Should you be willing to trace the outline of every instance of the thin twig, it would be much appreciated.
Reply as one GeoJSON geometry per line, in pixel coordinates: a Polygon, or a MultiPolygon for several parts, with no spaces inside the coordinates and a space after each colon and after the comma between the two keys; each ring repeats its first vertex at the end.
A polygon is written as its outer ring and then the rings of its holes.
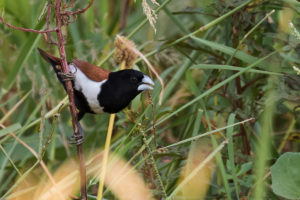
{"type": "Polygon", "coordinates": [[[143,138],[142,139],[144,144],[146,148],[147,153],[150,155],[149,159],[150,163],[152,166],[153,171],[157,179],[159,187],[161,191],[163,198],[165,199],[167,198],[167,194],[163,184],[163,182],[160,175],[157,167],[155,161],[154,157],[152,152],[153,152],[147,142],[147,140],[145,132],[143,130],[142,135],[143,138]]]}
{"type": "MultiPolygon", "coordinates": [[[[59,49],[61,60],[62,68],[64,73],[68,73],[69,71],[68,65],[66,59],[66,55],[64,45],[64,37],[61,29],[64,24],[63,24],[62,20],[62,16],[69,15],[73,15],[74,18],[76,14],[82,13],[86,11],[90,8],[94,1],[95,0],[91,0],[91,1],[86,8],[78,10],[74,12],[71,11],[62,13],[61,8],[62,0],[55,0],[54,4],[55,10],[56,28],[52,29],[49,29],[50,25],[51,7],[51,1],[49,1],[47,5],[46,30],[41,30],[27,29],[19,27],[14,26],[4,21],[3,17],[0,16],[0,22],[11,28],[16,30],[20,30],[26,32],[32,32],[42,34],[47,42],[47,35],[51,42],[51,43],[56,44],[52,37],[50,33],[52,32],[56,32],[58,41],[57,45],[59,49]]],[[[81,195],[81,200],[87,200],[86,181],[86,168],[84,160],[82,144],[77,144],[77,154],[79,158],[80,166],[81,195]]],[[[74,94],[72,86],[71,81],[66,81],[65,83],[69,99],[69,104],[70,110],[72,117],[72,122],[74,131],[74,135],[79,135],[78,123],[76,107],[75,108],[74,94]]],[[[38,158],[38,156],[29,146],[21,142],[23,141],[17,140],[21,143],[27,148],[38,158]]],[[[45,166],[42,160],[41,164],[44,169],[45,166]]],[[[49,175],[48,171],[45,172],[49,175]]],[[[48,178],[52,181],[51,177],[48,178]]],[[[42,151],[42,156],[44,153],[42,151]]]]}
{"type": "MultiPolygon", "coordinates": [[[[149,162],[149,159],[146,159],[145,162],[146,168],[148,169],[144,169],[146,175],[144,176],[149,176],[149,178],[151,182],[151,187],[149,187],[153,190],[156,189],[156,186],[154,178],[152,171],[152,166],[149,162]]],[[[145,149],[142,153],[144,158],[148,157],[147,156],[147,153],[145,149]]]]}
{"type": "MultiPolygon", "coordinates": [[[[52,122],[50,134],[49,134],[45,143],[43,146],[41,154],[41,159],[43,158],[46,152],[47,148],[51,141],[53,134],[55,130],[56,125],[58,118],[59,114],[55,114],[53,119],[52,122]]],[[[54,139],[55,141],[55,138],[54,139]]]]}
{"type": "Polygon", "coordinates": [[[31,32],[38,33],[40,34],[53,32],[57,31],[57,28],[46,30],[40,30],[28,29],[15,26],[8,23],[4,21],[3,17],[0,16],[0,23],[2,23],[11,28],[16,30],[20,30],[26,32],[31,32]]]}
{"type": "MultiPolygon", "coordinates": [[[[53,185],[58,193],[60,199],[63,199],[63,196],[61,192],[57,186],[57,185],[53,177],[45,164],[42,159],[40,159],[37,153],[28,145],[14,134],[15,133],[10,132],[9,135],[11,135],[13,137],[21,144],[30,151],[39,162],[41,166],[47,175],[53,185]]],[[[2,124],[0,124],[1,128],[7,128],[2,124]]]]}
{"type": "Polygon", "coordinates": [[[9,161],[20,177],[21,175],[22,177],[22,174],[14,163],[13,160],[11,160],[10,156],[8,154],[2,146],[0,142],[0,148],[2,152],[9,161]]]}
{"type": "Polygon", "coordinates": [[[127,24],[128,15],[130,0],[123,0],[122,7],[121,5],[120,20],[120,25],[119,30],[121,30],[125,28],[127,24]]]}
{"type": "Polygon", "coordinates": [[[19,102],[18,102],[6,113],[5,114],[0,120],[0,124],[2,124],[12,115],[14,111],[16,111],[19,106],[26,100],[29,95],[30,93],[31,95],[32,90],[31,90],[25,94],[19,102]]]}
{"type": "Polygon", "coordinates": [[[195,141],[201,138],[212,134],[217,133],[224,130],[229,128],[232,127],[239,125],[244,124],[247,122],[255,120],[255,118],[250,118],[236,123],[213,130],[209,131],[205,133],[200,133],[195,136],[185,139],[175,143],[169,145],[164,147],[162,147],[156,150],[158,152],[169,148],[172,147],[183,144],[187,142],[195,141]]]}
{"type": "MultiPolygon", "coordinates": [[[[62,0],[56,0],[55,3],[55,11],[57,32],[58,46],[59,50],[61,59],[62,68],[64,73],[68,73],[69,71],[68,65],[66,59],[66,55],[64,45],[64,39],[61,28],[62,28],[61,13],[61,4],[62,0]]],[[[78,143],[77,146],[77,155],[79,159],[80,167],[79,172],[80,170],[80,178],[81,194],[81,198],[82,200],[86,200],[87,198],[86,181],[86,168],[84,160],[83,149],[82,144],[78,143]]],[[[79,135],[78,123],[76,107],[75,108],[74,94],[71,82],[70,80],[65,82],[70,104],[69,103],[70,110],[72,117],[72,123],[75,137],[79,135]]]]}
{"type": "MultiPolygon", "coordinates": [[[[61,109],[63,109],[68,103],[68,101],[67,96],[59,102],[56,106],[45,114],[45,119],[48,119],[56,115],[57,114],[59,114],[61,109]]],[[[37,124],[41,122],[41,118],[37,119],[26,126],[24,127],[23,128],[24,131],[29,129],[30,128],[31,128],[37,124]]],[[[0,143],[2,142],[1,140],[0,143]]]]}
{"type": "MultiPolygon", "coordinates": [[[[49,30],[50,26],[50,19],[52,6],[51,8],[51,2],[49,1],[47,5],[47,9],[46,24],[46,29],[44,30],[49,30]]],[[[50,32],[49,32],[45,34],[47,35],[47,36],[50,40],[50,41],[49,43],[45,37],[45,39],[48,43],[57,45],[57,44],[54,40],[50,32]]]]}
{"type": "Polygon", "coordinates": [[[87,7],[82,9],[78,9],[77,11],[67,11],[63,13],[60,14],[62,15],[75,15],[83,13],[89,9],[92,5],[94,1],[95,0],[91,0],[87,7]]]}
{"type": "Polygon", "coordinates": [[[154,139],[153,139],[155,150],[157,147],[156,136],[156,132],[155,117],[155,109],[151,94],[149,93],[151,92],[147,92],[149,104],[151,105],[152,109],[152,114],[151,112],[152,117],[151,122],[152,128],[152,132],[154,139]]]}
{"type": "Polygon", "coordinates": [[[249,87],[259,80],[266,78],[264,77],[266,76],[262,76],[255,78],[250,81],[244,85],[241,89],[242,94],[248,87],[249,87]]]}

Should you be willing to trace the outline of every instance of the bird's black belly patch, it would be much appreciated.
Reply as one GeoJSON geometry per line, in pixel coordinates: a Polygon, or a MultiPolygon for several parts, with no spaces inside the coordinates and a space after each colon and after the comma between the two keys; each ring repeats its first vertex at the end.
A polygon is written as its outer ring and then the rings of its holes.
{"type": "Polygon", "coordinates": [[[115,93],[116,90],[109,89],[109,87],[106,87],[105,82],[104,85],[103,84],[101,92],[97,97],[101,107],[103,107],[103,111],[107,113],[115,113],[119,112],[129,105],[131,101],[137,94],[138,93],[134,94],[128,93],[128,94],[121,97],[122,96],[117,96],[116,91],[115,93]]]}
{"type": "Polygon", "coordinates": [[[89,105],[86,98],[81,91],[79,91],[74,89],[74,94],[75,102],[76,106],[80,112],[86,113],[90,113],[95,114],[91,109],[89,106],[89,105]]]}

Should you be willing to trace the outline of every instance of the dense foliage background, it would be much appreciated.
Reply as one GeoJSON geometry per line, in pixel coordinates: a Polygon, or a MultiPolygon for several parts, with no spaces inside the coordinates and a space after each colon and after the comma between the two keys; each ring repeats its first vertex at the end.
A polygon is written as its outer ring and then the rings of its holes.
{"type": "MultiPolygon", "coordinates": [[[[300,27],[299,15],[300,11],[300,3],[295,0],[258,0],[254,1],[236,0],[160,0],[160,6],[147,2],[157,12],[156,34],[143,13],[142,1],[130,1],[128,14],[122,14],[123,1],[111,0],[96,0],[90,9],[65,27],[67,56],[69,60],[74,57],[97,64],[106,69],[117,70],[118,66],[111,55],[114,48],[114,39],[117,33],[130,37],[158,71],[165,83],[165,90],[162,105],[158,105],[158,98],[161,88],[158,81],[151,96],[145,93],[136,98],[129,108],[117,114],[112,142],[111,150],[131,163],[141,175],[150,188],[156,200],[166,196],[178,199],[263,199],[300,198],[299,173],[299,154],[285,154],[285,157],[279,157],[286,152],[296,152],[300,150],[299,139],[299,94],[300,84],[299,77],[293,67],[300,64],[299,51],[300,38],[290,25],[292,21],[296,29],[300,27]],[[155,132],[151,125],[155,120],[155,132]],[[215,133],[201,137],[211,131],[215,133]],[[155,172],[156,167],[159,172],[159,177],[155,172]],[[174,144],[166,148],[159,148],[174,144]]],[[[58,56],[57,47],[46,43],[41,35],[13,30],[0,23],[0,122],[2,129],[0,133],[0,194],[8,199],[33,192],[35,188],[31,184],[30,189],[18,188],[22,179],[32,176],[46,179],[45,172],[41,168],[32,153],[8,133],[12,132],[38,153],[39,158],[44,160],[49,170],[53,173],[68,159],[76,156],[75,147],[67,143],[68,137],[73,133],[68,108],[61,109],[60,105],[67,102],[66,95],[49,66],[42,60],[37,51],[37,46],[58,56]]],[[[0,0],[0,8],[5,21],[14,25],[26,28],[44,29],[45,17],[42,13],[47,1],[21,0],[0,0]]],[[[84,149],[86,156],[93,153],[104,147],[109,115],[87,115],[82,122],[86,134],[84,149]]],[[[91,178],[88,182],[89,198],[95,199],[97,195],[98,178],[91,178]]],[[[134,66],[148,75],[148,69],[144,62],[138,60],[134,66]]],[[[104,196],[107,200],[117,198],[114,193],[107,190],[104,196]]],[[[85,7],[87,1],[75,1],[75,9],[85,7]]]]}

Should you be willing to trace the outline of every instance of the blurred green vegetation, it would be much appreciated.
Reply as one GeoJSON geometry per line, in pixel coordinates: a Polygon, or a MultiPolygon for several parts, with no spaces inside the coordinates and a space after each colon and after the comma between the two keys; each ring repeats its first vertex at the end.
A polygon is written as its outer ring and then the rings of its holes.
{"type": "MultiPolygon", "coordinates": [[[[204,191],[206,199],[281,199],[271,189],[270,167],[282,153],[289,151],[296,152],[300,150],[299,139],[299,96],[300,80],[292,66],[300,65],[300,41],[290,29],[290,21],[296,28],[300,27],[300,3],[295,0],[258,0],[254,1],[234,0],[189,0],[183,1],[159,0],[161,7],[149,3],[153,9],[157,9],[156,35],[143,12],[141,0],[129,1],[128,15],[121,16],[122,2],[117,0],[103,1],[96,0],[91,8],[66,27],[66,50],[68,59],[76,57],[113,71],[119,67],[112,58],[115,34],[129,35],[141,52],[145,54],[164,80],[166,87],[162,105],[158,105],[158,97],[161,88],[158,81],[151,96],[154,104],[152,108],[147,94],[142,94],[133,101],[130,107],[117,115],[112,142],[111,150],[128,160],[133,159],[131,163],[142,174],[145,181],[151,185],[151,178],[144,157],[139,151],[144,148],[143,138],[151,141],[148,153],[155,150],[156,146],[163,147],[175,143],[172,147],[153,153],[166,195],[176,195],[179,177],[189,155],[189,150],[202,143],[216,149],[224,140],[228,142],[215,157],[216,167],[207,178],[209,183],[208,191],[204,191]],[[197,138],[203,134],[251,118],[255,119],[207,136],[208,140],[196,142],[197,138]],[[152,120],[155,120],[155,143],[152,138],[152,120]],[[120,30],[121,23],[125,18],[128,23],[120,30]]],[[[49,140],[43,160],[51,171],[55,171],[67,158],[76,157],[75,147],[67,144],[67,138],[73,133],[68,109],[59,108],[61,101],[66,102],[66,94],[48,65],[40,57],[37,51],[37,46],[58,56],[57,47],[46,43],[41,35],[11,29],[0,23],[0,123],[2,127],[0,131],[0,195],[10,196],[17,183],[18,177],[24,177],[29,173],[33,173],[37,164],[35,156],[7,133],[13,132],[42,157],[44,145],[49,140]],[[52,114],[45,114],[55,108],[52,114]],[[61,113],[57,117],[54,113],[61,113]]],[[[0,0],[0,11],[6,22],[24,28],[45,29],[45,17],[43,11],[48,1],[20,0],[0,0]]],[[[108,114],[85,116],[82,122],[86,135],[84,146],[84,151],[87,155],[104,146],[109,116],[108,114]]],[[[98,181],[88,181],[89,198],[95,199],[98,181]]],[[[154,175],[154,183],[157,187],[152,191],[158,200],[162,195],[159,180],[154,175]]],[[[147,65],[139,60],[134,67],[148,74],[147,65]]],[[[74,1],[74,9],[86,7],[87,1],[74,1]]],[[[113,199],[113,194],[105,191],[105,199],[113,199]]],[[[54,28],[54,20],[50,24],[54,28]]],[[[181,199],[190,199],[186,196],[181,199]]]]}

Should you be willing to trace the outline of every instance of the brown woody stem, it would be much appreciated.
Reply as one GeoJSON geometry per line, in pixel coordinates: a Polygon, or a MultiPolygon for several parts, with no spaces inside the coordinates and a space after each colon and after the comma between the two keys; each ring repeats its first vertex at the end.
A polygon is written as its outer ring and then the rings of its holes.
{"type": "MultiPolygon", "coordinates": [[[[61,11],[60,13],[61,5],[61,1],[63,0],[56,0],[55,3],[55,11],[57,32],[58,46],[59,50],[61,59],[62,61],[62,68],[64,73],[68,73],[69,71],[68,65],[66,59],[66,55],[64,45],[64,37],[62,33],[61,26],[62,28],[61,15],[61,11]]],[[[83,200],[87,200],[86,181],[86,167],[85,165],[83,152],[82,143],[78,144],[77,145],[77,155],[79,159],[80,165],[80,175],[81,195],[81,199],[83,200]]],[[[74,95],[72,86],[71,81],[67,81],[65,82],[67,91],[69,98],[69,104],[70,110],[72,117],[72,122],[75,136],[78,136],[79,134],[77,115],[76,107],[75,106],[74,95]]]]}
{"type": "Polygon", "coordinates": [[[84,9],[79,9],[76,11],[68,11],[61,14],[63,15],[74,15],[83,13],[89,9],[92,5],[94,1],[95,0],[91,0],[87,7],[83,8],[84,9]]]}
{"type": "Polygon", "coordinates": [[[0,23],[2,23],[7,26],[11,28],[16,30],[20,30],[25,32],[29,32],[40,33],[40,34],[44,33],[48,33],[57,31],[57,28],[46,30],[40,30],[28,29],[15,26],[8,23],[4,21],[3,17],[0,16],[0,23]]]}
{"type": "MultiPolygon", "coordinates": [[[[50,25],[51,7],[50,0],[47,6],[48,8],[46,20],[46,30],[40,30],[28,29],[12,25],[4,21],[3,17],[0,16],[0,22],[9,27],[13,29],[22,31],[27,32],[32,32],[40,34],[47,35],[50,40],[52,44],[57,44],[56,43],[51,36],[50,32],[56,32],[57,36],[58,43],[57,43],[59,50],[60,55],[62,62],[62,68],[64,73],[68,73],[69,71],[68,65],[66,59],[66,55],[64,45],[64,37],[61,29],[63,25],[61,20],[63,15],[73,15],[80,14],[86,11],[90,8],[94,1],[95,0],[91,0],[91,1],[86,8],[78,10],[74,12],[66,12],[62,13],[61,8],[62,0],[55,0],[54,7],[55,5],[55,10],[56,28],[52,29],[49,29],[50,25]]],[[[86,168],[84,160],[83,149],[82,143],[77,143],[77,154],[79,159],[80,165],[80,170],[79,168],[80,173],[81,195],[81,200],[87,200],[86,179],[86,168]]],[[[74,131],[74,136],[79,136],[79,131],[78,124],[77,113],[75,105],[74,94],[72,86],[71,81],[67,81],[65,82],[69,100],[69,106],[72,117],[72,123],[74,131]]]]}

